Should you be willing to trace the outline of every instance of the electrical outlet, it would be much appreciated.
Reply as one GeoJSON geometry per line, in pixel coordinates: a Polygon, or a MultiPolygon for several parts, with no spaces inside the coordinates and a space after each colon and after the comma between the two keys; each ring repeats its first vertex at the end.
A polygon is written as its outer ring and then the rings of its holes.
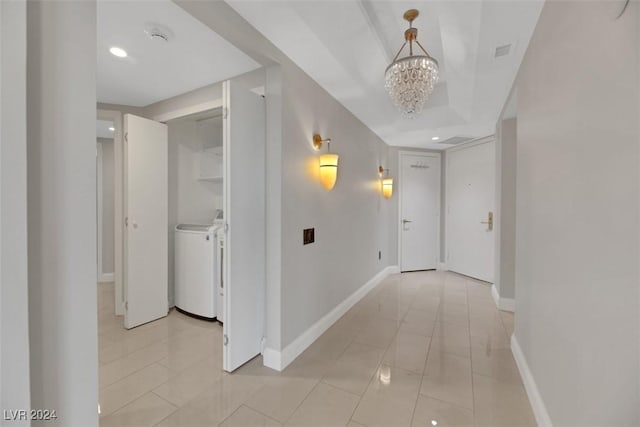
{"type": "Polygon", "coordinates": [[[307,229],[303,229],[303,245],[314,243],[315,239],[314,232],[315,228],[311,228],[307,229]]]}

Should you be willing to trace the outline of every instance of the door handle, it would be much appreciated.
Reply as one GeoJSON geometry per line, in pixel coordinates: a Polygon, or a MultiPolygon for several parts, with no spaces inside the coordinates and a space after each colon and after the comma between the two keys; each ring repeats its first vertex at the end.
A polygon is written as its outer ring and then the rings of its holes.
{"type": "Polygon", "coordinates": [[[493,229],[493,212],[488,212],[488,216],[487,221],[483,221],[479,222],[482,224],[486,224],[487,226],[487,231],[492,231],[493,229]]]}
{"type": "Polygon", "coordinates": [[[412,220],[402,219],[402,230],[404,231],[408,231],[409,229],[405,227],[408,223],[412,223],[412,220]]]}
{"type": "Polygon", "coordinates": [[[402,221],[403,225],[408,223],[412,223],[412,221],[410,220],[403,219],[402,221]]]}

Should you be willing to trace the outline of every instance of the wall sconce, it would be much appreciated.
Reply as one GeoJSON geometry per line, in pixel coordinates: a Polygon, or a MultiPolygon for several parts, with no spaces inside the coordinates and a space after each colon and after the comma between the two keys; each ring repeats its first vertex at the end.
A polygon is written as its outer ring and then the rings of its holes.
{"type": "Polygon", "coordinates": [[[320,162],[320,179],[323,186],[328,191],[334,188],[337,178],[338,161],[339,157],[338,154],[330,153],[330,145],[331,139],[323,139],[319,134],[313,134],[313,145],[316,150],[320,150],[322,146],[323,142],[327,142],[327,153],[320,155],[319,164],[320,162]]]}
{"type": "Polygon", "coordinates": [[[384,167],[380,165],[378,171],[381,178],[386,170],[387,176],[382,179],[382,193],[385,198],[388,199],[392,196],[393,190],[393,178],[389,177],[389,169],[382,168],[384,167]]]}

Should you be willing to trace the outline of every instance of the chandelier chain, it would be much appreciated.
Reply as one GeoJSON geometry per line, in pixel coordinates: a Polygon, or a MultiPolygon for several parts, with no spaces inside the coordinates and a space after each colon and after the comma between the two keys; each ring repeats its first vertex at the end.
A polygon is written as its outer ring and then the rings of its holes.
{"type": "Polygon", "coordinates": [[[405,41],[398,52],[394,58],[392,62],[395,62],[398,58],[400,54],[401,54],[407,43],[407,41],[405,41]]]}

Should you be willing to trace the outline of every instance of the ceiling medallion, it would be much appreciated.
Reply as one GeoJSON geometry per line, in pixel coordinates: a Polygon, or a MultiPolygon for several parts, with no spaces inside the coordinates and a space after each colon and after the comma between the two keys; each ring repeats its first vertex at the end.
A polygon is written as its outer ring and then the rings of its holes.
{"type": "Polygon", "coordinates": [[[437,61],[431,57],[417,39],[417,29],[412,24],[419,14],[419,10],[411,9],[404,13],[403,18],[409,22],[409,28],[405,32],[405,41],[393,61],[387,68],[385,72],[385,88],[392,101],[406,117],[414,117],[421,112],[425,102],[433,90],[438,80],[439,67],[437,61]],[[425,55],[413,55],[413,45],[414,41],[425,55]],[[398,59],[408,42],[409,44],[409,55],[398,59]]]}

